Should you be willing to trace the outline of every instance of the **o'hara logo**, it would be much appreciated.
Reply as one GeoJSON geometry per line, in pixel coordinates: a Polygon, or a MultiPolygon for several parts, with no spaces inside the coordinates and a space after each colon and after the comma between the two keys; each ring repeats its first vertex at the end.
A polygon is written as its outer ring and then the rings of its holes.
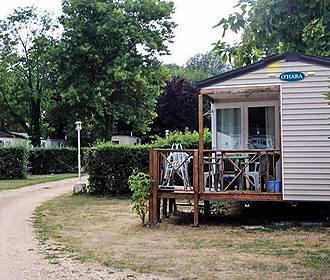
{"type": "Polygon", "coordinates": [[[304,73],[300,72],[284,72],[286,73],[281,73],[280,75],[280,79],[283,81],[295,81],[304,80],[305,76],[304,73]]]}

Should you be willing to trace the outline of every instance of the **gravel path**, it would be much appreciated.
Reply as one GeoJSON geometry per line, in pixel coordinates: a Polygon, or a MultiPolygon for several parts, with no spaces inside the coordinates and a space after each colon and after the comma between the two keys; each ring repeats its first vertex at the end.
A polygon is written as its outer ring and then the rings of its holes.
{"type": "MultiPolygon", "coordinates": [[[[85,263],[83,264],[68,257],[61,257],[54,263],[45,258],[46,251],[54,247],[51,245],[40,245],[36,238],[31,219],[34,211],[40,204],[55,197],[72,191],[72,187],[77,179],[68,179],[66,180],[46,183],[14,190],[4,191],[0,192],[0,280],[35,280],[58,279],[82,280],[105,279],[167,279],[158,277],[138,274],[127,271],[118,271],[92,263],[85,263]]],[[[82,180],[87,181],[86,176],[82,180]]]]}

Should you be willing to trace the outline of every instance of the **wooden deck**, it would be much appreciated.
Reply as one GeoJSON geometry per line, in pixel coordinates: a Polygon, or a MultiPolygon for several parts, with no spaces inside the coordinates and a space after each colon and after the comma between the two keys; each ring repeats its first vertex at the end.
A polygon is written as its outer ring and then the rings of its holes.
{"type": "Polygon", "coordinates": [[[269,185],[271,175],[275,178],[275,155],[279,155],[281,151],[267,150],[216,151],[204,151],[207,155],[207,159],[205,159],[204,153],[201,161],[198,150],[176,150],[154,149],[150,151],[150,171],[152,182],[152,193],[149,203],[149,218],[151,222],[155,224],[160,221],[160,208],[161,200],[163,200],[163,214],[168,213],[167,209],[173,207],[173,201],[178,200],[190,200],[194,201],[194,225],[198,225],[198,206],[200,200],[204,201],[204,205],[208,205],[210,200],[262,201],[282,201],[282,193],[277,190],[274,185],[272,190],[269,185]],[[251,181],[248,171],[249,165],[258,162],[261,167],[261,156],[272,159],[264,165],[266,173],[262,174],[261,169],[254,173],[255,179],[259,178],[258,183],[251,181]],[[233,159],[234,154],[250,154],[244,157],[244,161],[240,164],[233,159]],[[174,163],[171,159],[172,153],[177,153],[182,156],[182,160],[178,163],[174,163]],[[227,172],[225,162],[232,166],[233,170],[230,176],[226,176],[227,172]],[[182,185],[174,185],[177,180],[181,181],[182,185]],[[204,164],[201,171],[201,166],[200,161],[204,164]],[[212,170],[211,165],[216,165],[212,170]],[[204,170],[205,163],[208,164],[204,170]],[[221,166],[222,170],[216,166],[221,166]]]}
{"type": "MultiPolygon", "coordinates": [[[[205,190],[203,193],[199,193],[199,200],[226,200],[249,201],[282,201],[282,193],[275,193],[265,192],[259,193],[248,191],[231,191],[219,192],[205,190]]],[[[159,185],[158,194],[158,198],[170,198],[188,200],[192,200],[194,197],[194,191],[190,190],[186,190],[181,186],[175,186],[173,190],[166,188],[162,188],[159,185]]]]}

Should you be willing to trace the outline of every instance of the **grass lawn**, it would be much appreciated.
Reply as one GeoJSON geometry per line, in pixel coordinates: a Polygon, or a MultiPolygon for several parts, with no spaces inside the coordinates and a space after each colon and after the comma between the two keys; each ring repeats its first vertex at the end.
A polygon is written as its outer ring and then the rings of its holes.
{"type": "Polygon", "coordinates": [[[74,252],[79,255],[82,260],[87,259],[95,260],[106,265],[122,269],[127,268],[139,272],[176,277],[182,279],[329,279],[330,263],[330,228],[322,227],[294,227],[283,229],[266,227],[258,230],[248,230],[232,225],[204,225],[198,228],[191,227],[184,222],[181,217],[167,219],[158,227],[149,228],[141,226],[140,221],[131,211],[131,203],[127,200],[96,198],[67,195],[48,202],[37,209],[35,224],[41,238],[53,240],[66,246],[69,252],[74,252]]]}
{"type": "Polygon", "coordinates": [[[14,189],[32,185],[48,182],[66,179],[71,178],[73,178],[77,176],[77,174],[58,174],[54,175],[35,175],[29,176],[25,179],[4,180],[0,180],[0,191],[3,190],[14,189]]]}

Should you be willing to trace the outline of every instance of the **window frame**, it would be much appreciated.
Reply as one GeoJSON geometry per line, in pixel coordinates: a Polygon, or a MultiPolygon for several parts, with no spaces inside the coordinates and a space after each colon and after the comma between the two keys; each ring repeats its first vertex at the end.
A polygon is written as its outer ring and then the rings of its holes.
{"type": "Polygon", "coordinates": [[[248,109],[255,107],[275,107],[275,149],[280,149],[280,104],[278,100],[270,100],[268,101],[260,101],[242,102],[220,103],[221,102],[212,104],[212,119],[211,123],[212,139],[212,149],[217,149],[216,132],[217,124],[217,120],[216,116],[217,112],[217,109],[230,109],[239,108],[241,111],[241,125],[242,145],[241,149],[248,149],[248,109]]]}

